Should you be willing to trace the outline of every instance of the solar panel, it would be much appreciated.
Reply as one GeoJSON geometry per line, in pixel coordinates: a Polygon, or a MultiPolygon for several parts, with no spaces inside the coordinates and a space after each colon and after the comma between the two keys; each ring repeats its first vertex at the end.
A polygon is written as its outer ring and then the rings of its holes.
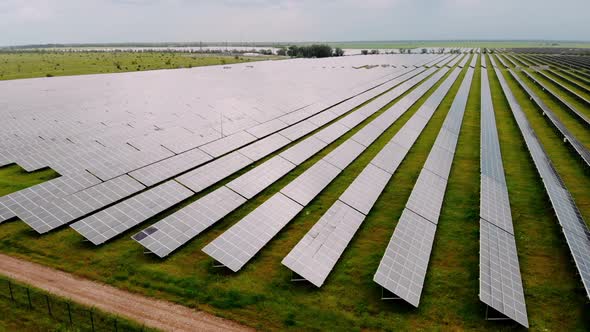
{"type": "Polygon", "coordinates": [[[291,142],[286,138],[278,133],[276,133],[265,138],[257,141],[251,144],[240,149],[239,152],[253,161],[257,161],[263,158],[281,148],[287,145],[291,142]]]}
{"type": "Polygon", "coordinates": [[[477,61],[478,55],[474,54],[470,63],[470,67],[473,68],[475,68],[477,61]]]}
{"type": "Polygon", "coordinates": [[[481,177],[480,205],[481,203],[480,213],[481,218],[490,223],[491,223],[509,233],[514,234],[511,215],[509,199],[507,189],[504,184],[499,183],[486,175],[482,174],[481,177]]]}
{"type": "Polygon", "coordinates": [[[454,153],[457,143],[458,139],[458,135],[444,128],[442,128],[438,135],[436,140],[436,144],[440,147],[447,150],[448,151],[454,153]]]}
{"type": "Polygon", "coordinates": [[[226,187],[220,187],[214,191],[136,234],[132,238],[151,252],[162,258],[168,255],[221,219],[244,203],[246,199],[226,187]]]}
{"type": "Polygon", "coordinates": [[[352,140],[347,140],[324,157],[325,161],[337,167],[342,170],[348,166],[355,159],[367,148],[352,140]]]}
{"type": "Polygon", "coordinates": [[[317,138],[328,144],[332,143],[351,129],[337,122],[321,130],[313,136],[317,138]]]}
{"type": "Polygon", "coordinates": [[[480,220],[480,296],[481,301],[522,325],[529,328],[522,283],[521,279],[515,240],[513,235],[485,221],[480,220]]]}
{"type": "Polygon", "coordinates": [[[210,155],[214,157],[218,157],[238,148],[257,139],[256,137],[244,131],[243,131],[224,137],[220,139],[204,145],[199,148],[204,151],[210,155]]]}
{"type": "Polygon", "coordinates": [[[176,178],[177,181],[186,186],[195,192],[199,192],[252,163],[252,161],[238,151],[236,151],[215,160],[194,170],[176,178]]]}
{"type": "Polygon", "coordinates": [[[385,129],[381,127],[377,127],[371,124],[368,124],[362,128],[353,135],[352,139],[366,147],[370,146],[385,130],[385,129]]]}
{"type": "Polygon", "coordinates": [[[381,193],[387,184],[391,176],[391,174],[369,163],[355,179],[352,183],[340,197],[339,199],[343,202],[364,214],[367,215],[381,194],[381,193]]]}
{"type": "Polygon", "coordinates": [[[309,118],[309,121],[319,127],[324,125],[337,118],[339,116],[338,115],[329,110],[323,112],[313,116],[309,118]]]}
{"type": "Polygon", "coordinates": [[[304,207],[281,193],[277,193],[245,217],[203,248],[203,251],[217,261],[235,272],[239,270],[267,243],[304,207]]]}
{"type": "Polygon", "coordinates": [[[296,140],[310,133],[319,127],[307,119],[304,121],[300,122],[278,132],[283,136],[287,138],[292,141],[296,140]]]}
{"type": "Polygon", "coordinates": [[[392,174],[397,168],[400,165],[408,151],[409,150],[392,141],[389,141],[386,145],[375,157],[371,162],[371,163],[380,168],[392,174]]]}
{"type": "MultiPolygon", "coordinates": [[[[162,257],[168,254],[188,241],[200,232],[192,231],[188,233],[183,233],[183,236],[179,237],[175,227],[182,227],[175,224],[181,222],[174,214],[162,221],[166,227],[154,233],[155,228],[151,227],[138,234],[134,239],[142,244],[149,250],[162,257]],[[164,239],[174,238],[174,245],[163,246],[159,241],[154,241],[151,235],[145,235],[153,233],[164,239]],[[143,241],[144,236],[149,240],[143,241]],[[169,230],[173,234],[168,234],[169,230]]],[[[280,156],[295,162],[302,162],[311,155],[309,150],[319,149],[314,146],[321,141],[320,149],[324,146],[322,141],[316,139],[314,135],[283,152],[280,156]]],[[[362,114],[367,117],[371,115],[377,109],[372,106],[375,103],[386,105],[390,101],[388,98],[392,98],[404,92],[399,87],[379,97],[353,113],[347,115],[342,119],[338,121],[338,124],[350,117],[356,114],[362,114]]],[[[338,158],[338,162],[342,168],[347,159],[346,155],[342,154],[342,158],[338,158]]],[[[430,87],[434,84],[433,80],[441,77],[443,75],[437,75],[427,83],[430,87]]],[[[402,85],[407,90],[413,86],[407,82],[402,85]]],[[[393,79],[390,84],[395,84],[399,83],[400,79],[393,79]]],[[[420,96],[414,93],[412,99],[417,100],[420,96]]],[[[210,225],[218,220],[208,220],[207,224],[210,225]]],[[[414,84],[418,83],[416,76],[413,80],[414,84]]],[[[184,208],[177,213],[180,214],[184,213],[184,208]]],[[[397,110],[398,114],[402,114],[401,110],[397,110]]],[[[409,102],[406,107],[412,106],[409,102]]],[[[236,203],[234,208],[240,205],[236,203]]],[[[336,163],[335,158],[332,162],[336,163]]],[[[423,94],[427,90],[423,90],[423,94]]],[[[200,201],[208,197],[206,196],[200,201]]],[[[186,210],[190,210],[187,206],[186,210]]]]}
{"type": "Polygon", "coordinates": [[[327,144],[321,140],[315,137],[315,135],[307,138],[301,142],[280,153],[280,156],[288,160],[294,164],[299,165],[323,149],[327,144]]]}
{"type": "Polygon", "coordinates": [[[155,163],[129,173],[130,176],[147,186],[152,186],[205,163],[213,158],[211,156],[197,148],[155,163]]]}
{"type": "Polygon", "coordinates": [[[326,187],[342,170],[323,160],[320,160],[315,164],[281,190],[283,194],[304,206],[306,205],[326,187]]]}
{"type": "Polygon", "coordinates": [[[64,196],[68,195],[95,185],[101,183],[99,179],[87,172],[64,176],[44,182],[22,190],[0,197],[0,222],[13,218],[18,214],[24,215],[27,210],[33,208],[42,203],[47,203],[64,196]]]}
{"type": "Polygon", "coordinates": [[[538,95],[531,90],[525,82],[518,77],[518,75],[511,70],[510,73],[514,78],[530,97],[547,118],[553,125],[567,140],[578,154],[579,157],[585,162],[587,166],[590,166],[590,152],[567,128],[549,107],[541,99],[538,95]]]}
{"type": "MultiPolygon", "coordinates": [[[[321,286],[358,228],[372,207],[392,175],[372,163],[376,160],[385,160],[378,155],[360,174],[318,222],[283,261],[284,264],[319,287],[321,286]],[[325,253],[316,255],[317,247],[321,246],[318,252],[325,248],[325,253]],[[342,219],[350,220],[345,223],[340,223],[341,227],[335,225],[342,219]],[[301,252],[309,249],[309,255],[301,252]],[[319,239],[310,244],[310,239],[319,239]],[[354,213],[349,213],[345,210],[354,211],[354,213]],[[327,234],[335,234],[334,238],[327,234]],[[330,228],[326,228],[327,223],[330,228]],[[319,230],[323,230],[321,235],[319,230]]],[[[409,128],[413,131],[421,132],[426,124],[424,116],[428,118],[432,117],[432,112],[419,112],[425,108],[438,107],[437,103],[427,102],[412,116],[411,120],[405,123],[403,128],[409,128]],[[416,118],[420,118],[418,122],[410,122],[416,118]]],[[[459,76],[453,73],[428,100],[437,100],[439,104],[445,92],[449,90],[453,81],[459,76]]],[[[428,89],[421,89],[421,94],[414,94],[406,97],[401,101],[407,101],[402,104],[406,111],[428,89]]],[[[396,117],[387,117],[392,122],[403,113],[404,109],[400,108],[394,110],[396,117]]],[[[397,158],[403,159],[408,150],[403,150],[397,158]]],[[[346,142],[353,142],[364,149],[362,145],[355,142],[353,137],[346,142]]],[[[383,125],[383,121],[377,117],[369,126],[376,121],[383,125]]],[[[340,147],[344,151],[348,150],[343,143],[340,147]]],[[[389,170],[394,172],[397,165],[389,170]]],[[[403,135],[402,130],[395,135],[403,135]]],[[[388,144],[380,153],[387,149],[388,144]]],[[[436,77],[431,80],[441,79],[436,77]]]]}
{"type": "Polygon", "coordinates": [[[426,219],[436,224],[438,221],[447,183],[446,180],[426,169],[422,169],[417,181],[406,205],[406,207],[426,219]]]}
{"type": "Polygon", "coordinates": [[[268,121],[248,129],[245,130],[251,134],[258,138],[261,138],[271,134],[284,128],[288,126],[288,124],[284,122],[279,119],[273,119],[275,120],[268,121]]]}
{"type": "Polygon", "coordinates": [[[406,301],[416,307],[418,307],[435,234],[436,226],[434,224],[408,209],[404,209],[390,241],[377,270],[374,276],[374,281],[378,284],[406,301]]]}
{"type": "Polygon", "coordinates": [[[193,192],[181,185],[175,181],[171,180],[124,201],[110,207],[83,219],[71,225],[71,227],[95,245],[99,245],[132,228],[138,225],[144,221],[168,209],[193,195],[193,192]]]}
{"type": "Polygon", "coordinates": [[[250,171],[228,183],[227,187],[248,199],[250,199],[288,173],[297,166],[280,156],[275,156],[250,171]]]}
{"type": "Polygon", "coordinates": [[[290,252],[282,261],[281,263],[318,287],[321,287],[344,250],[354,235],[364,219],[364,215],[340,201],[336,201],[322,217],[290,252]]]}
{"type": "Polygon", "coordinates": [[[424,168],[430,171],[444,180],[448,180],[454,155],[455,154],[447,150],[434,145],[426,162],[424,165],[424,168]]]}
{"type": "Polygon", "coordinates": [[[28,225],[36,231],[41,234],[48,232],[59,227],[67,224],[77,219],[118,201],[146,188],[138,182],[127,175],[116,178],[64,197],[62,197],[47,203],[42,203],[18,216],[28,225]]]}
{"type": "MultiPolygon", "coordinates": [[[[374,276],[374,281],[396,296],[418,308],[429,259],[447,184],[446,178],[436,174],[448,176],[453,159],[454,149],[458,136],[443,127],[440,130],[434,145],[418,178],[376,272],[374,276]]],[[[469,91],[473,75],[473,69],[469,68],[457,93],[444,122],[461,122],[468,95],[465,91],[469,91]]],[[[412,134],[412,130],[404,131],[405,126],[395,136],[412,134]]],[[[436,100],[442,100],[441,96],[447,93],[442,90],[436,100]]],[[[395,141],[395,137],[391,141],[399,144],[400,140],[395,141]]],[[[427,105],[428,109],[436,106],[427,105]]]]}
{"type": "MultiPolygon", "coordinates": [[[[527,76],[537,84],[542,87],[543,90],[548,92],[551,96],[558,100],[562,104],[572,113],[579,119],[585,123],[585,124],[590,125],[590,118],[583,113],[579,110],[572,104],[565,99],[562,95],[554,91],[547,85],[542,82],[543,81],[538,80],[532,75],[526,71],[524,72],[527,76]]],[[[561,86],[561,84],[558,85],[561,86]]]]}

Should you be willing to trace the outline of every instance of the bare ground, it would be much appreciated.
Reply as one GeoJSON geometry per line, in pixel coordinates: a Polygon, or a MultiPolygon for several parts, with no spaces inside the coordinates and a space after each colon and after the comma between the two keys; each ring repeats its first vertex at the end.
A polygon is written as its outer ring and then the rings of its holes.
{"type": "Polygon", "coordinates": [[[29,284],[35,287],[82,304],[95,307],[103,311],[131,319],[147,326],[167,331],[246,331],[250,329],[228,320],[200,311],[196,311],[192,309],[175,304],[146,297],[82,278],[37,264],[0,254],[0,273],[18,281],[29,284]]]}

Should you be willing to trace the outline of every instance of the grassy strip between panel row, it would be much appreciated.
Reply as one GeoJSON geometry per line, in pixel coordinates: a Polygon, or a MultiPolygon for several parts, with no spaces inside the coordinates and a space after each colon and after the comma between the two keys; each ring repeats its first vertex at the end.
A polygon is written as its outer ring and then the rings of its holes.
{"type": "Polygon", "coordinates": [[[103,312],[94,308],[89,308],[26,285],[14,281],[0,276],[0,324],[0,331],[94,331],[98,332],[105,331],[153,331],[135,323],[103,312]]]}

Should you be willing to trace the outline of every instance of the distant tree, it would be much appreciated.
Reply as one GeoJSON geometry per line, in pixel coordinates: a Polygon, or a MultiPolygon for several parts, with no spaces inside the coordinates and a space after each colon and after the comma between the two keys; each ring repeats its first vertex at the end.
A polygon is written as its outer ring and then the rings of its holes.
{"type": "Polygon", "coordinates": [[[344,50],[340,48],[336,48],[334,51],[334,56],[343,56],[344,54],[344,50]]]}
{"type": "Polygon", "coordinates": [[[367,50],[361,50],[361,54],[364,55],[366,55],[370,52],[367,50]]]}
{"type": "Polygon", "coordinates": [[[287,49],[285,48],[281,48],[277,50],[276,54],[280,56],[286,56],[287,54],[287,49]]]}
{"type": "Polygon", "coordinates": [[[299,50],[299,48],[295,45],[291,45],[286,52],[288,56],[293,57],[294,57],[298,56],[299,50]]]}
{"type": "Polygon", "coordinates": [[[286,54],[292,57],[315,58],[331,57],[333,54],[332,48],[328,45],[314,44],[309,46],[303,46],[299,47],[294,45],[290,46],[286,54]]]}

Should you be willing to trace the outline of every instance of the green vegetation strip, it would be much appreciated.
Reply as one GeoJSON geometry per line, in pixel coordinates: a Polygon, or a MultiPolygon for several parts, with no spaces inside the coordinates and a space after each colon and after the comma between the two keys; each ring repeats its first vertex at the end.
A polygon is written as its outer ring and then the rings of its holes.
{"type": "Polygon", "coordinates": [[[0,316],[0,331],[41,331],[150,331],[155,331],[122,318],[105,313],[97,309],[86,307],[62,298],[4,277],[0,276],[0,316]]]}
{"type": "Polygon", "coordinates": [[[136,53],[132,52],[82,52],[78,53],[46,52],[21,52],[17,53],[0,53],[0,80],[5,80],[38,77],[44,77],[125,72],[164,69],[187,68],[215,65],[222,65],[263,60],[274,59],[279,57],[257,56],[232,56],[213,54],[199,54],[163,52],[136,53]]]}

